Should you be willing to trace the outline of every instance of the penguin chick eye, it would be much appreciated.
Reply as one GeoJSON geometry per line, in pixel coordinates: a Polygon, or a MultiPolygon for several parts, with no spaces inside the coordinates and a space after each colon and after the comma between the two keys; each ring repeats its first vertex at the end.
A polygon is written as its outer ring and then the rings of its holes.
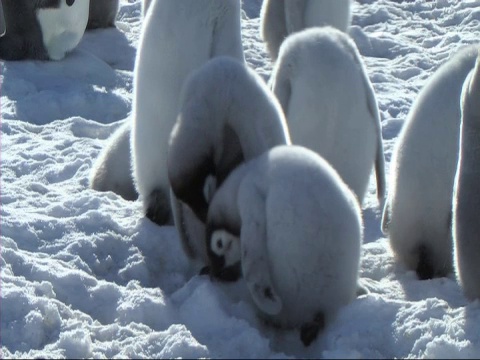
{"type": "Polygon", "coordinates": [[[216,230],[211,237],[211,248],[212,252],[218,256],[224,257],[224,266],[226,267],[234,265],[239,262],[241,258],[240,239],[232,234],[224,230],[216,230]]]}
{"type": "Polygon", "coordinates": [[[75,0],[66,0],[66,4],[69,6],[72,6],[75,2],[75,0]]]}
{"type": "Polygon", "coordinates": [[[225,232],[220,230],[221,231],[215,231],[212,236],[211,239],[211,248],[214,253],[219,256],[223,256],[226,252],[228,249],[228,245],[229,241],[226,233],[225,232]]]}

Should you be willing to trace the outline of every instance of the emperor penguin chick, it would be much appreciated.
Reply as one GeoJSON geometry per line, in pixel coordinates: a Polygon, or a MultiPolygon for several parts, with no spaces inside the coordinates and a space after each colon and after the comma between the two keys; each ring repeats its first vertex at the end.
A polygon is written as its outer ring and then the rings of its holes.
{"type": "Polygon", "coordinates": [[[427,82],[418,95],[411,108],[396,142],[392,157],[388,195],[383,212],[382,231],[388,236],[395,258],[409,269],[415,271],[420,279],[429,279],[435,277],[447,276],[453,269],[452,232],[452,199],[455,174],[458,158],[461,116],[460,109],[460,99],[463,85],[468,74],[474,66],[478,51],[478,46],[472,46],[461,50],[440,67],[427,82]]]}
{"type": "Polygon", "coordinates": [[[323,326],[331,321],[341,308],[353,300],[356,296],[363,228],[360,208],[356,197],[328,162],[314,152],[303,147],[293,146],[278,146],[236,168],[215,193],[208,211],[207,230],[208,250],[214,274],[221,274],[228,268],[240,264],[247,286],[260,315],[272,323],[285,328],[299,328],[302,342],[307,346],[314,340],[323,326]]]}
{"type": "MultiPolygon", "coordinates": [[[[290,144],[288,129],[279,103],[260,77],[245,65],[229,57],[218,57],[213,59],[191,75],[185,84],[182,93],[178,118],[171,134],[168,155],[168,173],[171,186],[176,198],[187,207],[186,211],[192,210],[203,225],[205,221],[210,199],[231,171],[242,162],[257,156],[277,145],[290,144]]],[[[205,246],[204,232],[198,233],[198,228],[189,230],[184,226],[178,226],[183,239],[184,249],[194,258],[198,257],[202,258],[204,265],[208,265],[205,246]]],[[[184,218],[182,212],[176,211],[174,205],[174,213],[179,218],[184,218]]],[[[177,226],[181,221],[176,221],[177,226]]]]}

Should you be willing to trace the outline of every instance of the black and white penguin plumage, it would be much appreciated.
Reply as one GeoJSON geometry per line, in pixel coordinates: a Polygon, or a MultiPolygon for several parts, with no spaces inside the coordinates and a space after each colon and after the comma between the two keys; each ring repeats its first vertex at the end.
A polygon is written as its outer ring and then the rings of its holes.
{"type": "Polygon", "coordinates": [[[90,0],[1,0],[6,28],[5,35],[0,38],[0,58],[4,60],[22,60],[26,59],[47,60],[59,60],[76,47],[82,38],[87,24],[90,0]]]}
{"type": "MultiPolygon", "coordinates": [[[[279,103],[259,75],[242,63],[228,57],[218,57],[211,60],[189,77],[184,86],[181,97],[179,114],[171,135],[168,153],[168,173],[171,186],[175,196],[192,210],[200,221],[205,222],[209,202],[218,186],[222,183],[231,171],[242,162],[257,156],[275,146],[290,143],[287,125],[279,103]]],[[[188,248],[198,249],[193,252],[201,255],[204,265],[208,264],[205,248],[204,233],[196,234],[192,230],[186,242],[188,248]]]]}

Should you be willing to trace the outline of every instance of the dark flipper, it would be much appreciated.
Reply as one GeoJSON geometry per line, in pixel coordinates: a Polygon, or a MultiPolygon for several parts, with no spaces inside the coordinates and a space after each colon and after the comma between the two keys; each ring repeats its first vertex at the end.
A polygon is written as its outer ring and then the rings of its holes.
{"type": "MultiPolygon", "coordinates": [[[[384,208],[386,192],[386,186],[385,163],[383,143],[382,130],[381,118],[376,98],[374,89],[368,77],[365,67],[363,73],[367,97],[367,106],[372,116],[374,123],[377,141],[377,145],[375,161],[375,170],[377,189],[377,196],[380,210],[384,208]]],[[[361,62],[361,66],[364,67],[364,66],[361,62]]]]}

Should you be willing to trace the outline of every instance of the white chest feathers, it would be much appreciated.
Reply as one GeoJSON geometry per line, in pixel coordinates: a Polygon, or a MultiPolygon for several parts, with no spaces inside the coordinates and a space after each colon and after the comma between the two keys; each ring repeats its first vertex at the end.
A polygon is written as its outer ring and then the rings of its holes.
{"type": "Polygon", "coordinates": [[[59,8],[46,8],[38,9],[36,15],[42,31],[43,42],[46,50],[49,56],[52,60],[60,60],[79,43],[84,33],[88,21],[89,11],[89,0],[61,0],[59,8]]]}

